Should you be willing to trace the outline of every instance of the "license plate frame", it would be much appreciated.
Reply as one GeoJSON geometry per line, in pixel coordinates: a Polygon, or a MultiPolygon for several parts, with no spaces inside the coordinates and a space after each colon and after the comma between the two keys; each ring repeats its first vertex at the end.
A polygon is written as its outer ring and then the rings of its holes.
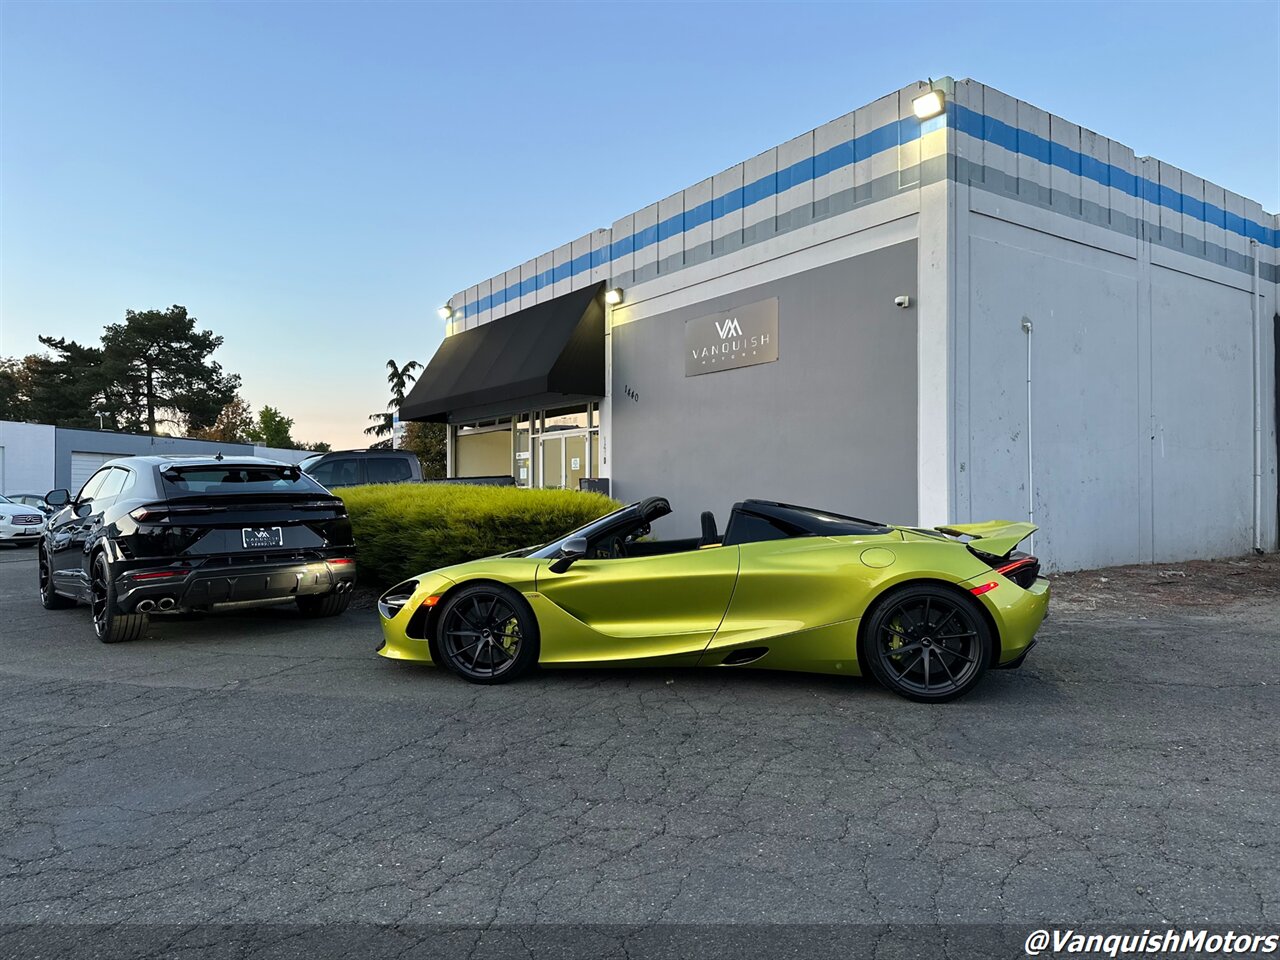
{"type": "Polygon", "coordinates": [[[242,544],[245,549],[268,549],[283,547],[283,537],[282,528],[278,526],[273,527],[250,527],[242,528],[242,544]]]}

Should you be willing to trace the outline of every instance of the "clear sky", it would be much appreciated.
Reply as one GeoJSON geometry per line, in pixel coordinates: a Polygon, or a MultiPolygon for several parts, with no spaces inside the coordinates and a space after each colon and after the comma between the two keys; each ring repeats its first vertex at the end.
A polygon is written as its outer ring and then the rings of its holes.
{"type": "Polygon", "coordinates": [[[3,38],[0,355],[32,353],[39,332],[91,341],[126,310],[181,304],[227,340],[217,357],[242,377],[247,401],[278,406],[297,421],[295,437],[358,445],[366,415],[385,404],[385,359],[429,359],[443,334],[434,308],[452,294],[920,78],[973,78],[1251,197],[1274,213],[1280,201],[1280,3],[771,4],[767,3],[26,3],[0,3],[3,38]]]}

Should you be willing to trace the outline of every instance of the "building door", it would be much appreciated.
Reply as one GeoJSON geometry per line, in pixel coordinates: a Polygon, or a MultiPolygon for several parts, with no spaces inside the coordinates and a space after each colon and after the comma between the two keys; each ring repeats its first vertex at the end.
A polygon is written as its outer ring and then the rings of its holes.
{"type": "Polygon", "coordinates": [[[598,472],[591,460],[595,438],[587,430],[543,435],[538,441],[539,465],[539,486],[546,488],[580,489],[580,479],[592,477],[598,472]]]}
{"type": "Polygon", "coordinates": [[[543,437],[539,442],[539,488],[563,488],[565,484],[565,438],[560,436],[543,437]]]}
{"type": "Polygon", "coordinates": [[[73,451],[71,455],[71,476],[69,489],[74,495],[93,474],[102,466],[109,461],[124,456],[129,456],[129,453],[106,453],[73,451]]]}

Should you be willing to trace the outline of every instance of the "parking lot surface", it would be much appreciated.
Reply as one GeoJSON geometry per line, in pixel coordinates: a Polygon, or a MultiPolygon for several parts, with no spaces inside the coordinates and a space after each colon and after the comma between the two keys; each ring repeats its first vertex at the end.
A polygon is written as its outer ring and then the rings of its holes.
{"type": "MultiPolygon", "coordinates": [[[[185,620],[155,620],[146,640],[108,647],[93,638],[87,609],[45,612],[37,600],[32,550],[0,551],[0,923],[321,921],[485,923],[819,922],[990,923],[1042,920],[1152,923],[1280,922],[1280,806],[1276,763],[1280,706],[1280,597],[1243,592],[1214,603],[1173,603],[1137,575],[1124,602],[1090,600],[1091,583],[1114,600],[1116,582],[1077,576],[1022,670],[990,673],[972,696],[947,706],[913,705],[862,681],[744,671],[545,671],[509,686],[473,687],[437,669],[381,660],[375,614],[357,609],[336,620],[305,621],[287,607],[185,620]]],[[[1280,564],[1268,557],[1260,577],[1280,577],[1280,564]]]]}

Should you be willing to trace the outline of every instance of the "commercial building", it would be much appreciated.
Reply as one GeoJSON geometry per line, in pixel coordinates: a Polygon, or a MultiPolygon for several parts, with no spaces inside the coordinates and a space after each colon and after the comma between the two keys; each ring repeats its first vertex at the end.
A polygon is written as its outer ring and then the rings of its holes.
{"type": "Polygon", "coordinates": [[[1276,387],[1277,217],[1246,198],[970,79],[911,85],[452,296],[448,303],[446,338],[402,408],[401,417],[448,422],[450,476],[511,475],[523,486],[572,487],[603,477],[622,501],[656,493],[670,497],[681,532],[695,534],[703,509],[724,517],[733,501],[750,496],[809,504],[877,519],[926,525],[993,518],[1032,519],[1042,528],[1033,545],[1054,569],[1244,553],[1277,544],[1276,387]]]}
{"type": "Polygon", "coordinates": [[[102,464],[117,457],[146,455],[211,456],[219,452],[227,456],[256,456],[296,463],[308,455],[309,451],[281,449],[250,444],[224,443],[184,438],[128,434],[107,431],[61,428],[50,425],[0,421],[0,493],[43,493],[61,487],[76,491],[102,464]]]}

